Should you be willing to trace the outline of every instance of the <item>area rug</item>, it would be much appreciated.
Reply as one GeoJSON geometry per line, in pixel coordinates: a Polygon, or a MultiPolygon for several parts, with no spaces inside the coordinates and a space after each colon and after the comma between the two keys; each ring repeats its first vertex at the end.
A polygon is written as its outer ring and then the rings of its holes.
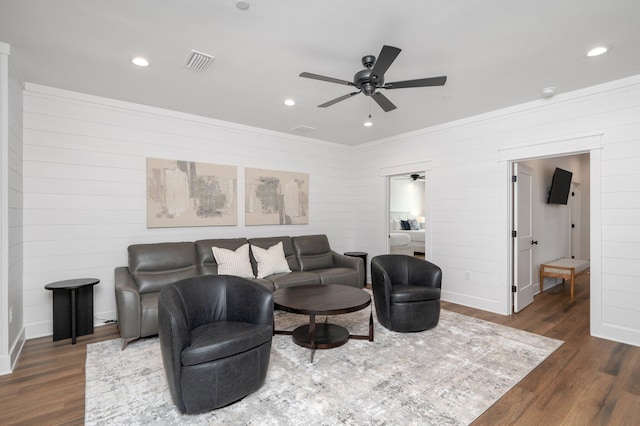
{"type": "MultiPolygon", "coordinates": [[[[438,327],[419,333],[393,333],[375,323],[375,341],[353,340],[338,348],[317,351],[311,364],[309,350],[298,346],[286,335],[274,335],[269,371],[263,387],[235,404],[212,412],[198,415],[182,415],[174,408],[166,382],[157,337],[132,342],[123,352],[118,339],[89,345],[87,349],[85,423],[92,425],[112,424],[143,425],[153,424],[170,425],[334,425],[338,424],[361,425],[462,425],[470,423],[558,348],[563,342],[443,310],[438,327]]],[[[367,334],[369,308],[355,313],[330,317],[330,321],[345,326],[354,334],[367,334]]],[[[305,316],[276,312],[277,329],[292,329],[308,320],[305,316]]]]}

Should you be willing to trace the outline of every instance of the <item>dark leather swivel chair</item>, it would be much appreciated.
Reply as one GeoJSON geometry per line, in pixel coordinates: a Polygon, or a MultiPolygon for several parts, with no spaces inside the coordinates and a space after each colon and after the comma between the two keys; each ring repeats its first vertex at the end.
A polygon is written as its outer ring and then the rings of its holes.
{"type": "Polygon", "coordinates": [[[405,332],[421,331],[435,327],[439,322],[442,270],[437,266],[427,261],[410,256],[390,254],[373,257],[371,262],[372,284],[375,304],[378,321],[386,328],[394,331],[405,332]]]}
{"type": "Polygon", "coordinates": [[[237,401],[261,387],[265,380],[269,363],[273,328],[273,297],[271,292],[260,285],[238,277],[223,275],[208,275],[190,278],[165,286],[160,293],[158,304],[158,318],[161,353],[172,399],[179,411],[190,414],[202,412],[225,406],[237,401]]]}

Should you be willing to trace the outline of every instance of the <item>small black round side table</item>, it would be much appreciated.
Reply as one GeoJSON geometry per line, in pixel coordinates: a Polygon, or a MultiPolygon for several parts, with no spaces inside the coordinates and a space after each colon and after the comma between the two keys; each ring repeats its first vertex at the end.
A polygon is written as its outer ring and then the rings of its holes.
{"type": "Polygon", "coordinates": [[[362,259],[363,259],[364,265],[364,270],[365,270],[363,286],[366,285],[367,273],[367,260],[368,252],[354,251],[352,252],[345,252],[344,255],[352,257],[358,257],[362,259]]]}
{"type": "Polygon", "coordinates": [[[82,278],[66,280],[50,283],[45,285],[45,289],[53,291],[53,341],[64,339],[72,337],[72,344],[76,344],[76,337],[79,336],[93,333],[93,286],[101,281],[95,278],[82,278]]]}

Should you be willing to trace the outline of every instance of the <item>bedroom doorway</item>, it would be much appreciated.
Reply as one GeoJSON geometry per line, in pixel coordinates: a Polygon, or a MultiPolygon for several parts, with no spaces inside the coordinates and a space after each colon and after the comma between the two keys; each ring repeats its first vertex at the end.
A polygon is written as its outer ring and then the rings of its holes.
{"type": "MultiPolygon", "coordinates": [[[[392,253],[391,234],[394,229],[392,210],[400,228],[400,220],[414,219],[421,231],[415,230],[417,234],[421,234],[421,238],[415,236],[415,240],[424,239],[422,242],[414,241],[413,245],[419,248],[415,250],[405,246],[406,254],[417,255],[430,260],[432,251],[432,222],[431,218],[432,206],[431,198],[432,194],[431,165],[430,161],[397,165],[381,168],[381,177],[383,177],[385,195],[383,236],[384,246],[384,253],[392,253]],[[407,208],[406,204],[400,207],[396,204],[392,205],[392,195],[393,187],[392,180],[408,183],[417,182],[414,189],[422,194],[422,200],[418,206],[413,208],[407,208]]],[[[406,233],[411,232],[410,228],[406,233]]],[[[396,252],[396,247],[392,252],[396,252]]]]}
{"type": "Polygon", "coordinates": [[[426,252],[425,229],[427,220],[425,199],[426,195],[426,172],[415,171],[411,173],[390,176],[388,181],[389,235],[389,244],[388,253],[424,257],[426,252]]]}
{"type": "Polygon", "coordinates": [[[424,242],[421,247],[424,247],[423,253],[424,258],[428,259],[432,258],[432,219],[432,190],[431,167],[431,160],[426,161],[396,165],[380,168],[380,174],[383,179],[385,195],[384,216],[381,220],[384,220],[384,233],[382,236],[384,243],[384,253],[391,253],[390,235],[393,228],[391,213],[391,183],[392,177],[396,177],[401,175],[408,176],[410,180],[412,175],[419,175],[415,180],[424,182],[422,208],[424,215],[415,217],[416,221],[420,220],[424,242]],[[424,175],[424,179],[418,178],[424,175]],[[424,222],[421,221],[424,216],[424,222]]]}

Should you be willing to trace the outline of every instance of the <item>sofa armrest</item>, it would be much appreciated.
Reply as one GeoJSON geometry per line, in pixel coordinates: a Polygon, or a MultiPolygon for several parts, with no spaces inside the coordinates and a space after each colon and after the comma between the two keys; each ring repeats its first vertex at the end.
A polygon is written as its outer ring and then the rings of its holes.
{"type": "Polygon", "coordinates": [[[127,267],[117,267],[114,272],[115,278],[115,290],[118,320],[118,325],[120,333],[125,342],[126,347],[126,342],[140,337],[141,323],[141,314],[140,295],[136,284],[127,267]]]}
{"type": "Polygon", "coordinates": [[[358,279],[358,283],[362,283],[366,282],[365,269],[364,261],[360,258],[343,255],[331,250],[333,257],[334,265],[337,267],[345,267],[353,269],[357,271],[358,279]]]}

